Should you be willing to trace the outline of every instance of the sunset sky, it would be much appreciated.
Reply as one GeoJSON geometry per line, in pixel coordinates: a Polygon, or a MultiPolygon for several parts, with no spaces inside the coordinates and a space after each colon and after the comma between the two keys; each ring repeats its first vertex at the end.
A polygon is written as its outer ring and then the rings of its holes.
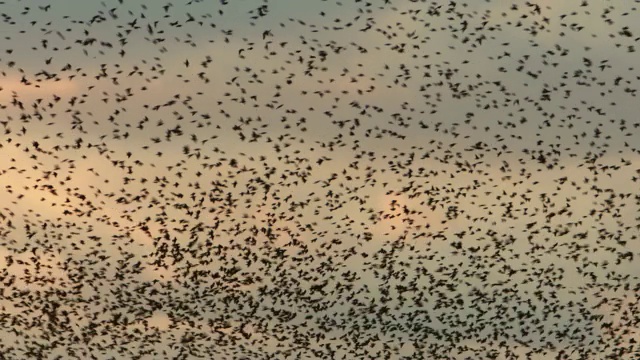
{"type": "Polygon", "coordinates": [[[638,242],[640,227],[640,124],[637,113],[638,6],[635,2],[588,1],[472,1],[210,1],[7,1],[0,2],[0,106],[2,110],[0,145],[0,279],[4,284],[0,302],[0,352],[9,358],[146,358],[309,358],[504,359],[517,358],[634,358],[640,356],[638,242]]]}

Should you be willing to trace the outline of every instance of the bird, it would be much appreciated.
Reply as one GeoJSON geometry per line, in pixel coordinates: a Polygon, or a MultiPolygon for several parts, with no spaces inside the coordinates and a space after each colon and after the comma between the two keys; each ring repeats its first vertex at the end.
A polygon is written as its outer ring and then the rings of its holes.
{"type": "Polygon", "coordinates": [[[3,358],[305,359],[485,358],[526,359],[640,359],[637,260],[639,156],[640,123],[634,116],[637,92],[635,9],[631,3],[561,2],[355,1],[319,2],[312,7],[292,2],[276,8],[274,3],[183,1],[91,1],[71,12],[61,3],[3,7],[0,101],[2,112],[0,147],[0,320],[6,333],[0,346],[3,358]]]}

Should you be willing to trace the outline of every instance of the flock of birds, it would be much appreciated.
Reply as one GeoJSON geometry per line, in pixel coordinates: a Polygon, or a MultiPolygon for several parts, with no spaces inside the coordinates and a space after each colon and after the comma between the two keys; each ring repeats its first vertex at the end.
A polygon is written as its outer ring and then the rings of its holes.
{"type": "Polygon", "coordinates": [[[420,1],[416,0],[268,1],[120,1],[35,3],[11,0],[1,1],[0,152],[0,359],[640,359],[640,282],[638,269],[640,218],[640,122],[637,117],[639,23],[638,1],[420,1]]]}

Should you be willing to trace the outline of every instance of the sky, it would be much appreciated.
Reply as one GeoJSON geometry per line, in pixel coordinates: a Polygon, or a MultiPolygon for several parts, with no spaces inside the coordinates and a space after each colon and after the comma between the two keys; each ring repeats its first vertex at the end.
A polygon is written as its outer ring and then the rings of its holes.
{"type": "Polygon", "coordinates": [[[636,97],[640,75],[636,67],[638,2],[578,1],[373,1],[82,1],[30,2],[0,1],[1,72],[0,199],[0,301],[1,353],[8,358],[156,359],[161,358],[267,359],[271,358],[508,359],[632,359],[640,356],[638,254],[640,157],[636,97]]]}

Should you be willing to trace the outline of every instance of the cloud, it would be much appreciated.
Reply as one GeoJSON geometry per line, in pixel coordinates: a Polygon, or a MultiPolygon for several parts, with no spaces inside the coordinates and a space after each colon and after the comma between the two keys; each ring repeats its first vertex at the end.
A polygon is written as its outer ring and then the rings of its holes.
{"type": "Polygon", "coordinates": [[[23,102],[24,108],[30,108],[32,103],[39,99],[43,99],[41,104],[44,108],[49,102],[54,102],[54,96],[67,97],[76,94],[79,89],[76,81],[71,81],[67,79],[62,79],[59,81],[47,80],[40,82],[33,82],[29,85],[22,84],[19,78],[12,76],[0,78],[0,103],[6,105],[12,101],[14,97],[23,102]]]}

